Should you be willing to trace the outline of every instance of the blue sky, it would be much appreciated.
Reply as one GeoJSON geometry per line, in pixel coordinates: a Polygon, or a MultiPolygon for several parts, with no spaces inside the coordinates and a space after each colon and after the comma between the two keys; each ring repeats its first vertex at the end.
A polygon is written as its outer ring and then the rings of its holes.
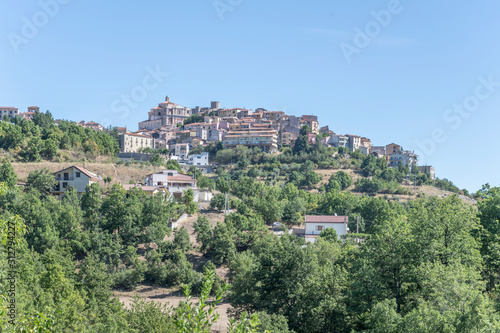
{"type": "Polygon", "coordinates": [[[438,3],[429,1],[317,1],[313,2],[240,0],[132,1],[59,0],[57,8],[53,6],[55,0],[25,2],[4,1],[0,3],[0,106],[16,106],[23,112],[27,106],[36,105],[62,119],[94,121],[136,129],[138,122],[147,118],[147,112],[169,95],[172,101],[185,106],[208,106],[211,100],[219,100],[224,107],[266,108],[298,115],[314,114],[319,116],[321,125],[328,125],[335,133],[363,135],[370,138],[375,146],[394,142],[419,153],[423,164],[434,165],[438,177],[451,179],[457,186],[476,192],[483,184],[500,185],[499,162],[495,139],[500,118],[500,66],[499,3],[489,2],[479,4],[444,0],[438,3]],[[453,110],[454,104],[467,104],[467,109],[461,113],[453,110]],[[156,81],[148,77],[150,71],[160,71],[156,81]],[[136,95],[130,104],[125,104],[124,95],[136,95]],[[357,49],[348,58],[344,55],[347,44],[349,50],[357,49]],[[377,23],[373,13],[378,13],[384,19],[377,23]],[[361,44],[359,31],[368,35],[361,44]]]}

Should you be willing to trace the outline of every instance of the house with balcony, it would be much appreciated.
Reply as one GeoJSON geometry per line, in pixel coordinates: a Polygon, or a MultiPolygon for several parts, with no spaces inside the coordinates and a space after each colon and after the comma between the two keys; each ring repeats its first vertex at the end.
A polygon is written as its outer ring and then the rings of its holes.
{"type": "Polygon", "coordinates": [[[418,159],[418,155],[417,155],[410,151],[404,151],[400,150],[393,153],[389,155],[389,162],[388,166],[392,168],[397,168],[400,164],[405,167],[408,167],[411,171],[412,167],[417,166],[418,159]]]}
{"type": "Polygon", "coordinates": [[[348,137],[343,135],[335,135],[335,134],[330,136],[327,142],[330,145],[337,148],[338,147],[347,147],[348,143],[348,137]]]}
{"type": "Polygon", "coordinates": [[[54,176],[57,183],[51,193],[55,195],[62,196],[68,187],[71,186],[75,188],[78,194],[84,194],[87,186],[101,181],[101,177],[96,174],[89,171],[81,167],[76,166],[72,166],[56,172],[55,171],[54,176]]]}
{"type": "Polygon", "coordinates": [[[14,107],[0,107],[0,119],[1,121],[4,116],[11,118],[15,117],[19,115],[19,109],[14,107]]]}
{"type": "Polygon", "coordinates": [[[189,189],[192,189],[194,193],[194,201],[198,202],[199,189],[198,191],[197,184],[198,180],[195,179],[187,175],[181,174],[176,170],[164,170],[160,173],[156,173],[152,174],[146,176],[145,181],[145,186],[156,187],[161,187],[165,188],[171,195],[178,199],[183,195],[183,193],[189,189]]]}
{"type": "Polygon", "coordinates": [[[346,135],[348,139],[348,143],[347,145],[351,152],[358,150],[361,145],[361,137],[356,135],[354,135],[346,134],[346,135]]]}

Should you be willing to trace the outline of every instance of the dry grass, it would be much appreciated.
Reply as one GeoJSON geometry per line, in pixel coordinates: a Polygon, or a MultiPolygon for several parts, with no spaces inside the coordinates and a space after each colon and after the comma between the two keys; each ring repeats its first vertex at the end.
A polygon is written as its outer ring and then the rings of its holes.
{"type": "Polygon", "coordinates": [[[20,181],[25,181],[31,171],[38,170],[45,168],[49,169],[52,173],[74,165],[79,166],[99,175],[103,178],[110,176],[112,180],[111,184],[117,183],[128,184],[130,180],[140,183],[144,182],[145,175],[156,172],[161,172],[162,167],[147,166],[139,164],[126,166],[109,163],[91,162],[93,163],[85,162],[78,163],[76,162],[67,162],[59,163],[51,162],[29,163],[14,162],[12,165],[20,181]]]}

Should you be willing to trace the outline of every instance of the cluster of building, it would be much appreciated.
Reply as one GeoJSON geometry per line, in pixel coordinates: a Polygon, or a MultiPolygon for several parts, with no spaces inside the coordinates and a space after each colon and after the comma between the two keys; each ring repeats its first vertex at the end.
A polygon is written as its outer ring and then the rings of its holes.
{"type": "Polygon", "coordinates": [[[228,148],[240,145],[252,148],[256,147],[266,152],[278,152],[278,144],[292,145],[299,135],[301,126],[307,125],[311,126],[311,136],[315,139],[315,135],[319,133],[319,125],[317,116],[309,115],[298,117],[286,114],[282,111],[270,111],[260,108],[255,111],[243,108],[234,108],[228,109],[220,107],[220,102],[211,102],[211,106],[203,108],[198,106],[192,109],[173,103],[167,96],[165,101],[149,111],[147,120],[139,122],[139,130],[135,132],[128,132],[121,134],[120,146],[122,152],[127,153],[138,152],[145,148],[167,148],[172,152],[172,156],[188,163],[204,158],[203,156],[196,156],[194,161],[188,161],[189,151],[199,146],[203,146],[220,141],[228,148]],[[184,120],[195,114],[199,115],[203,121],[184,125],[184,120]]]}
{"type": "MultiPolygon", "coordinates": [[[[185,164],[203,166],[209,165],[208,153],[196,154],[190,154],[191,150],[221,141],[226,148],[241,146],[260,149],[269,153],[278,152],[278,144],[293,147],[303,125],[308,125],[311,130],[307,135],[309,144],[316,144],[317,134],[322,134],[321,144],[325,146],[338,147],[344,147],[352,151],[359,151],[365,155],[373,155],[379,158],[386,158],[389,167],[397,167],[401,165],[411,168],[418,165],[418,156],[412,151],[404,150],[401,146],[394,143],[384,146],[373,146],[370,139],[356,135],[346,134],[337,134],[330,130],[328,126],[319,127],[318,116],[312,115],[305,115],[299,116],[289,115],[282,111],[271,111],[261,108],[254,110],[242,108],[221,108],[220,102],[212,101],[210,107],[198,107],[190,108],[173,103],[167,95],[165,100],[149,111],[147,120],[139,122],[137,131],[133,132],[129,131],[124,127],[118,127],[121,153],[130,154],[140,153],[145,149],[168,149],[172,159],[176,159],[185,164]],[[198,115],[199,122],[184,125],[184,121],[194,115],[198,115]]],[[[34,113],[40,109],[36,106],[28,107],[28,112],[20,113],[17,108],[7,107],[0,107],[0,116],[32,118],[34,113]]],[[[103,126],[95,122],[79,121],[77,125],[99,131],[106,130],[103,126]]],[[[433,178],[434,171],[432,167],[421,167],[433,178]]]]}
{"type": "Polygon", "coordinates": [[[324,146],[344,147],[352,151],[358,150],[365,155],[372,154],[380,158],[386,158],[390,167],[397,167],[401,165],[410,167],[417,166],[418,156],[412,152],[405,150],[400,146],[393,143],[386,146],[373,146],[369,138],[349,134],[343,135],[334,133],[328,126],[320,127],[317,115],[305,115],[299,116],[289,115],[282,111],[271,111],[261,108],[255,110],[240,108],[221,108],[220,102],[212,101],[210,107],[201,107],[189,108],[173,103],[167,96],[164,102],[149,111],[147,120],[138,123],[139,130],[135,132],[124,131],[121,135],[120,144],[122,153],[136,153],[145,148],[157,149],[162,148],[168,148],[171,153],[171,157],[187,164],[200,165],[208,165],[208,154],[189,155],[189,152],[199,146],[203,146],[220,141],[227,149],[240,145],[252,148],[256,147],[266,152],[277,152],[279,144],[293,147],[303,125],[307,125],[312,129],[307,135],[309,144],[316,144],[317,134],[323,134],[321,142],[324,146]],[[199,115],[200,122],[183,125],[185,120],[195,114],[199,115]]]}

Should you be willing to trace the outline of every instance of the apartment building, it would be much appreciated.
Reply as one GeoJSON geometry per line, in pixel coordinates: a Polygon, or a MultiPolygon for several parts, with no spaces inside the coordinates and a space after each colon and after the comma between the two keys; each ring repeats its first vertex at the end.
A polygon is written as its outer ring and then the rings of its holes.
{"type": "Polygon", "coordinates": [[[411,170],[412,167],[417,166],[418,156],[412,152],[408,151],[404,151],[400,150],[391,154],[389,154],[389,165],[387,166],[394,168],[399,167],[400,164],[407,167],[411,170]]]}
{"type": "Polygon", "coordinates": [[[193,154],[188,156],[188,162],[187,164],[191,165],[204,166],[209,165],[209,153],[207,152],[203,152],[200,154],[193,154]]]}
{"type": "Polygon", "coordinates": [[[346,136],[348,139],[348,148],[353,152],[356,150],[358,150],[361,144],[361,138],[360,136],[347,134],[346,136]]]}
{"type": "Polygon", "coordinates": [[[282,111],[264,111],[263,114],[262,118],[268,120],[274,121],[276,122],[286,114],[282,111]]]}
{"type": "Polygon", "coordinates": [[[280,144],[285,145],[291,145],[293,141],[295,141],[298,137],[299,136],[295,133],[289,132],[285,132],[280,134],[280,144]]]}
{"type": "Polygon", "coordinates": [[[278,142],[278,134],[276,130],[271,128],[248,128],[250,129],[230,130],[225,134],[223,143],[227,148],[231,148],[239,145],[243,145],[252,148],[257,147],[263,151],[270,152],[276,152],[278,148],[277,144],[278,142]]]}
{"type": "Polygon", "coordinates": [[[131,133],[125,133],[120,135],[119,136],[120,151],[124,153],[135,153],[139,152],[143,148],[148,148],[155,149],[155,142],[154,144],[155,139],[153,137],[139,134],[131,133]]]}
{"type": "Polygon", "coordinates": [[[0,107],[0,118],[2,118],[5,116],[9,116],[7,117],[11,118],[15,117],[19,115],[19,112],[18,108],[12,107],[0,107]]]}
{"type": "Polygon", "coordinates": [[[403,150],[403,148],[401,146],[394,143],[393,143],[386,145],[385,153],[386,155],[390,155],[399,151],[403,150]]]}
{"type": "Polygon", "coordinates": [[[334,147],[347,147],[348,143],[348,137],[343,135],[335,135],[335,134],[330,136],[327,142],[330,145],[334,147]]]}

